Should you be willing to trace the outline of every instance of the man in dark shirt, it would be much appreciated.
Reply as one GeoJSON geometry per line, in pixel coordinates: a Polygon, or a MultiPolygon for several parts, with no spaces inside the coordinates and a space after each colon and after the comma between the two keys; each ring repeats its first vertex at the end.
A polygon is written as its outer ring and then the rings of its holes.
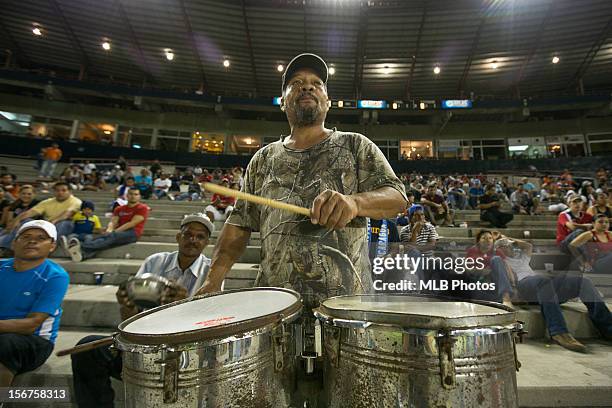
{"type": "Polygon", "coordinates": [[[435,226],[443,222],[448,226],[453,226],[453,216],[454,211],[450,209],[443,195],[438,194],[436,184],[433,183],[428,186],[427,193],[422,197],[421,202],[425,209],[425,213],[429,222],[435,226]]]}
{"type": "Polygon", "coordinates": [[[513,214],[505,213],[500,210],[500,200],[495,192],[495,185],[490,184],[485,187],[485,193],[481,198],[478,206],[481,212],[480,216],[480,220],[489,222],[493,227],[500,228],[506,228],[506,224],[513,220],[513,214]]]}

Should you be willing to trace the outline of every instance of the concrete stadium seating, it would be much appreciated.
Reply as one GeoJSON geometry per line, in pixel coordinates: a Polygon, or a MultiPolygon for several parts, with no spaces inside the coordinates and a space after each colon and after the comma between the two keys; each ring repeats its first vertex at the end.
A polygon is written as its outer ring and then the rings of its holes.
{"type": "MultiPolygon", "coordinates": [[[[146,201],[152,210],[142,238],[136,243],[99,252],[96,258],[79,263],[72,262],[60,251],[56,251],[55,260],[67,270],[71,279],[70,289],[64,301],[60,335],[56,349],[72,346],[80,338],[88,334],[113,332],[120,320],[118,308],[115,299],[116,286],[135,274],[145,258],[153,253],[176,250],[175,235],[184,214],[203,211],[206,203],[176,202],[164,199],[146,201]],[[93,272],[105,272],[102,285],[95,285],[93,272]]],[[[526,343],[518,346],[519,357],[525,364],[518,376],[521,406],[604,406],[606,401],[612,403],[612,382],[608,381],[612,373],[612,359],[609,347],[593,339],[599,336],[587,316],[585,307],[579,302],[568,302],[563,309],[569,328],[579,338],[587,339],[593,353],[587,361],[557,346],[548,347],[546,329],[538,307],[531,305],[517,306],[519,320],[524,321],[528,332],[526,343]],[[581,373],[571,392],[560,386],[564,381],[538,383],[534,379],[542,369],[554,372],[549,361],[562,361],[579,369],[589,366],[588,374],[581,373]]],[[[544,270],[544,263],[554,263],[556,271],[577,273],[571,263],[571,258],[559,252],[555,244],[555,214],[547,214],[536,217],[518,215],[503,232],[507,236],[524,238],[524,231],[530,231],[529,240],[536,245],[532,265],[535,269],[544,270]]],[[[464,254],[467,247],[473,245],[478,230],[487,227],[480,220],[477,210],[459,211],[455,220],[468,223],[468,228],[439,228],[440,250],[458,256],[464,254]]],[[[242,288],[252,286],[257,274],[260,257],[260,237],[258,232],[252,234],[247,249],[226,280],[226,289],[242,288]]],[[[18,385],[63,385],[70,386],[70,359],[53,357],[39,369],[18,378],[18,385]]],[[[96,211],[106,225],[110,218],[104,215],[113,199],[112,192],[80,192],[74,192],[79,198],[95,201],[96,211]]],[[[608,300],[612,299],[612,275],[592,275],[588,275],[608,300]]],[[[11,171],[19,170],[19,179],[32,175],[22,162],[19,167],[16,162],[7,165],[11,171]]],[[[217,222],[215,232],[205,253],[210,256],[223,223],[217,222]]],[[[120,393],[117,406],[122,406],[120,393]]]]}

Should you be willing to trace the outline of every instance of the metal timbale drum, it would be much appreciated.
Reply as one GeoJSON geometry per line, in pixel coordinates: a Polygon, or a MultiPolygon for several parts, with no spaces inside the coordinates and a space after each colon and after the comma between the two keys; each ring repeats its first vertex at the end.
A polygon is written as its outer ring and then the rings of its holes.
{"type": "Polygon", "coordinates": [[[516,372],[518,365],[515,349],[515,336],[523,328],[516,320],[512,309],[496,303],[482,302],[474,303],[424,296],[360,295],[335,297],[324,301],[314,314],[324,323],[323,333],[325,369],[325,397],[330,408],[451,407],[518,407],[516,372]]]}
{"type": "Polygon", "coordinates": [[[295,291],[277,288],[255,288],[226,292],[177,302],[139,314],[121,323],[114,345],[123,352],[123,377],[126,407],[224,407],[271,407],[288,407],[294,385],[294,354],[292,336],[288,324],[299,316],[302,308],[300,297],[295,291]]]}

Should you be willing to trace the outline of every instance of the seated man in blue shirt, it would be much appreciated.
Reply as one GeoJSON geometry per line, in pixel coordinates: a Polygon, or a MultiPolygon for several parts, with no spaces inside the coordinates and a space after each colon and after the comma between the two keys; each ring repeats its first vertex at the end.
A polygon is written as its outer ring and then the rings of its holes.
{"type": "MultiPolygon", "coordinates": [[[[177,284],[166,289],[162,298],[162,304],[166,304],[195,295],[196,291],[202,286],[208,274],[211,260],[202,254],[214,229],[213,224],[205,214],[192,214],[187,216],[182,220],[180,230],[176,236],[179,251],[157,253],[148,257],[140,268],[136,276],[148,273],[164,277],[177,284]]],[[[121,379],[122,363],[121,354],[113,352],[107,346],[80,353],[71,355],[75,395],[76,402],[79,407],[113,407],[114,393],[111,386],[110,377],[121,379]]],[[[125,320],[135,315],[141,311],[129,298],[124,286],[120,286],[116,295],[120,308],[121,318],[125,320]]],[[[106,336],[88,336],[78,341],[78,345],[101,339],[106,336]]]]}
{"type": "Polygon", "coordinates": [[[62,312],[61,304],[69,284],[69,276],[62,267],[47,259],[50,253],[56,249],[57,231],[52,223],[42,220],[25,222],[19,229],[12,244],[14,258],[0,261],[0,336],[0,387],[8,387],[12,382],[15,375],[34,370],[45,362],[51,353],[56,339],[62,312]]]}

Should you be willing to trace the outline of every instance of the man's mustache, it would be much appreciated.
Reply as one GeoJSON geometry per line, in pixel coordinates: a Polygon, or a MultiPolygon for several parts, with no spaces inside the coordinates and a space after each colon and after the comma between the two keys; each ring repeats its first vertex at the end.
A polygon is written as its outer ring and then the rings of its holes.
{"type": "Polygon", "coordinates": [[[318,104],[318,99],[312,93],[308,92],[304,92],[300,94],[301,95],[297,98],[298,102],[301,98],[305,97],[309,97],[316,101],[318,104]]]}

